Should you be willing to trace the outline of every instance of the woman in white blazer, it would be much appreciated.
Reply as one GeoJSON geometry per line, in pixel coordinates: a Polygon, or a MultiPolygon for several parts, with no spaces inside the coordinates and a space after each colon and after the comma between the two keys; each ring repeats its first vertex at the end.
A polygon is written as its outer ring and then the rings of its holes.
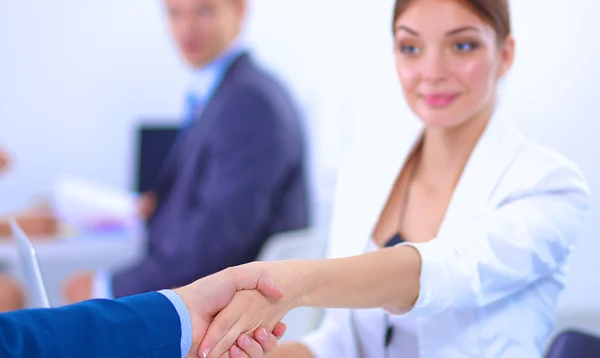
{"type": "Polygon", "coordinates": [[[396,68],[408,104],[424,125],[417,133],[399,133],[392,124],[374,132],[341,175],[331,237],[331,260],[254,263],[267,268],[287,296],[279,302],[270,302],[252,292],[243,292],[216,318],[200,348],[216,347],[209,357],[216,357],[233,343],[240,333],[249,332],[261,325],[270,328],[289,310],[300,305],[331,308],[318,330],[298,342],[281,345],[270,357],[377,358],[381,357],[426,358],[451,357],[541,357],[553,327],[558,296],[563,289],[566,264],[588,210],[588,189],[580,171],[566,158],[527,139],[504,118],[495,116],[497,84],[512,66],[514,50],[507,0],[490,1],[478,0],[396,0],[394,21],[396,68]]]}

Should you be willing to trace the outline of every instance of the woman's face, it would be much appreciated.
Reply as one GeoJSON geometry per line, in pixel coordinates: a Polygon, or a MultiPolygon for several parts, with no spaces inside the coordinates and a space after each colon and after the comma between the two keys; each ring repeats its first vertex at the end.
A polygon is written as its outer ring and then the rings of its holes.
{"type": "Polygon", "coordinates": [[[410,107],[425,125],[446,128],[456,127],[476,117],[480,113],[494,106],[494,99],[498,80],[509,69],[512,62],[514,50],[514,40],[510,37],[499,44],[494,28],[474,13],[469,7],[457,0],[414,0],[398,18],[395,24],[395,52],[397,71],[405,96],[410,107]]]}

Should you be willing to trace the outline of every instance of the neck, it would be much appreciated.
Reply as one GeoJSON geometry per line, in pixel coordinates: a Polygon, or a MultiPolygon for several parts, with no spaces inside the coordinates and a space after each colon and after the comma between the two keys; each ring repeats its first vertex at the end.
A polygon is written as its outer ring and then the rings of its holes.
{"type": "Polygon", "coordinates": [[[440,187],[445,188],[449,187],[454,188],[458,182],[465,166],[474,148],[490,120],[493,108],[486,110],[476,117],[457,127],[449,128],[426,128],[420,153],[420,159],[416,179],[429,186],[440,187]]]}

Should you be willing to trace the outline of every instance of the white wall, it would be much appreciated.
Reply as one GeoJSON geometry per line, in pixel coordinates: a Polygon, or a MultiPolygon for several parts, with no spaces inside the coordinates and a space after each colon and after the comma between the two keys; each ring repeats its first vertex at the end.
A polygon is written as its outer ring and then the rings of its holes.
{"type": "MultiPolygon", "coordinates": [[[[97,1],[56,0],[4,0],[0,6],[0,140],[17,154],[18,166],[11,176],[0,180],[0,210],[22,206],[33,196],[47,191],[54,176],[64,170],[84,175],[124,189],[132,182],[133,129],[137,118],[172,116],[178,113],[187,78],[165,32],[159,0],[97,1]]],[[[248,41],[255,46],[260,57],[282,75],[309,109],[311,123],[319,123],[320,166],[334,169],[353,127],[347,124],[357,120],[359,126],[395,120],[397,128],[415,123],[402,101],[393,67],[390,32],[391,0],[366,2],[357,0],[254,0],[248,28],[248,41]]],[[[600,53],[600,24],[595,18],[600,6],[596,0],[563,1],[559,0],[513,1],[513,16],[518,45],[517,63],[503,86],[501,111],[516,120],[524,131],[541,142],[563,152],[581,166],[593,189],[600,187],[599,147],[596,138],[600,129],[597,113],[600,53]]],[[[568,288],[563,297],[562,312],[593,312],[600,316],[600,281],[595,279],[600,248],[600,202],[596,194],[593,199],[593,211],[577,251],[573,256],[568,288]]],[[[331,183],[334,179],[327,171],[321,179],[331,183]]],[[[326,185],[323,196],[331,190],[326,185]]]]}

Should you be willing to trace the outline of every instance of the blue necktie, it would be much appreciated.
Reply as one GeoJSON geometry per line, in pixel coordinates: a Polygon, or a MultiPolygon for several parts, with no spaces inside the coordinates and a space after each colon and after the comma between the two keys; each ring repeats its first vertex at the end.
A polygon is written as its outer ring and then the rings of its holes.
{"type": "Polygon", "coordinates": [[[202,107],[203,103],[198,96],[190,92],[186,97],[185,102],[185,112],[184,119],[182,125],[182,130],[186,129],[192,125],[202,107]]]}

